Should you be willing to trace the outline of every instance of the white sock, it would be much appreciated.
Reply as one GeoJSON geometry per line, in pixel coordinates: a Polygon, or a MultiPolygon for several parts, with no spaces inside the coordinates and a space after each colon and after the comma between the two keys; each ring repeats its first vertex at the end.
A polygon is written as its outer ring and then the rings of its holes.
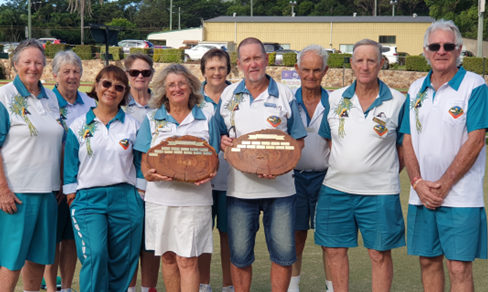
{"type": "Polygon", "coordinates": [[[65,289],[61,289],[61,292],[71,292],[71,288],[67,288],[65,289]]]}
{"type": "Polygon", "coordinates": [[[141,285],[141,292],[149,292],[149,289],[152,287],[142,287],[141,285]]]}
{"type": "Polygon", "coordinates": [[[333,284],[332,281],[325,280],[327,281],[325,281],[326,283],[326,291],[329,292],[334,292],[333,288],[333,284]]]}
{"type": "Polygon", "coordinates": [[[23,292],[40,292],[40,290],[34,291],[29,291],[23,290],[23,292]]]}
{"type": "Polygon", "coordinates": [[[288,292],[299,292],[299,289],[300,275],[299,276],[291,277],[290,283],[289,285],[288,292]]]}
{"type": "Polygon", "coordinates": [[[136,287],[135,286],[133,287],[129,287],[127,291],[128,292],[136,292],[136,287]]]}

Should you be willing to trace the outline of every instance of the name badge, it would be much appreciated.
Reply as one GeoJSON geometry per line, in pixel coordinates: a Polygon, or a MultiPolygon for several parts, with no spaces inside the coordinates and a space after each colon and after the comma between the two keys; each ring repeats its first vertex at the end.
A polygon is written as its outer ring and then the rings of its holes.
{"type": "Polygon", "coordinates": [[[267,107],[271,107],[275,108],[278,106],[276,104],[272,103],[264,103],[264,106],[267,107]]]}
{"type": "Polygon", "coordinates": [[[375,117],[374,116],[373,121],[383,126],[386,126],[386,122],[380,118],[379,117],[375,117]]]}
{"type": "Polygon", "coordinates": [[[316,130],[312,127],[305,127],[307,133],[314,133],[315,131],[316,130]]]}
{"type": "Polygon", "coordinates": [[[160,133],[161,132],[170,132],[173,130],[171,128],[167,127],[163,127],[158,129],[160,133]]]}

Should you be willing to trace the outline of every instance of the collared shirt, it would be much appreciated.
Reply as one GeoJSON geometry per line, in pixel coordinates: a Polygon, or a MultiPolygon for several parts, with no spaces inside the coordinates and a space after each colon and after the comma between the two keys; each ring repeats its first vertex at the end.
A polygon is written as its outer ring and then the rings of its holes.
{"type": "MultiPolygon", "coordinates": [[[[227,191],[227,176],[229,169],[229,163],[225,160],[224,155],[225,154],[222,150],[219,154],[219,169],[217,175],[212,179],[211,184],[213,190],[223,191],[227,191]]],[[[201,92],[205,99],[198,106],[204,111],[206,111],[214,115],[215,111],[218,106],[218,104],[205,94],[204,89],[208,81],[204,81],[201,88],[201,92]]],[[[228,81],[224,81],[228,85],[232,84],[228,81]]]]}
{"type": "Polygon", "coordinates": [[[318,135],[332,141],[332,147],[329,159],[329,167],[323,184],[342,193],[368,195],[390,195],[400,193],[399,168],[399,161],[396,145],[401,145],[402,135],[398,134],[403,114],[403,107],[405,100],[405,96],[399,92],[386,86],[383,82],[378,79],[379,87],[379,94],[367,110],[363,112],[360,102],[356,94],[356,81],[350,86],[334,91],[329,97],[329,102],[326,109],[318,135]]]}
{"type": "Polygon", "coordinates": [[[295,169],[298,170],[313,171],[317,171],[321,172],[327,170],[330,151],[326,140],[318,135],[318,132],[322,121],[324,110],[328,103],[329,92],[322,88],[321,89],[321,100],[317,105],[312,117],[310,117],[302,97],[302,88],[300,87],[295,93],[295,97],[297,101],[299,111],[302,121],[305,126],[307,132],[307,136],[305,139],[305,146],[302,150],[302,155],[295,169]]]}
{"type": "MultiPolygon", "coordinates": [[[[268,88],[254,99],[249,92],[245,85],[245,80],[228,86],[223,92],[216,114],[216,118],[221,134],[233,138],[237,138],[245,134],[264,129],[277,129],[285,132],[295,139],[305,138],[307,134],[301,120],[296,100],[291,90],[285,86],[276,82],[270,77],[266,75],[269,80],[268,88]]],[[[242,173],[231,166],[228,176],[228,186],[227,195],[245,199],[274,198],[290,196],[296,193],[291,171],[272,180],[266,180],[255,175],[242,173]]]]}
{"type": "MultiPolygon", "coordinates": [[[[150,108],[148,104],[144,106],[141,105],[137,102],[135,100],[132,94],[129,92],[128,100],[129,98],[128,105],[120,107],[124,110],[125,113],[130,115],[136,119],[141,123],[143,123],[142,122],[146,116],[146,114],[154,110],[154,109],[150,108]]],[[[152,92],[149,88],[148,91],[151,95],[153,93],[152,92]]]]}
{"type": "Polygon", "coordinates": [[[138,121],[125,113],[120,109],[114,118],[105,126],[95,115],[91,108],[85,115],[78,118],[70,125],[65,146],[64,161],[64,180],[63,193],[68,194],[75,193],[77,190],[98,187],[108,186],[126,182],[140,189],[145,182],[140,173],[136,174],[136,169],[134,163],[133,146],[140,125],[138,121]]]}
{"type": "MultiPolygon", "coordinates": [[[[411,85],[408,93],[401,133],[410,134],[414,151],[420,167],[420,172],[423,180],[434,181],[439,180],[451,164],[468,138],[468,132],[488,128],[488,88],[483,78],[461,67],[452,79],[441,86],[435,91],[431,83],[432,70],[427,76],[416,81],[411,85]]],[[[442,206],[453,207],[484,207],[483,192],[483,179],[485,172],[485,164],[486,154],[484,146],[477,159],[469,171],[453,186],[444,200],[442,206]]],[[[417,193],[411,187],[409,204],[416,205],[422,205],[417,193]]]]}
{"type": "Polygon", "coordinates": [[[39,81],[40,93],[37,97],[28,92],[18,75],[14,81],[0,88],[0,142],[3,167],[9,187],[14,193],[47,193],[60,190],[61,183],[60,176],[60,169],[61,149],[63,133],[56,96],[52,91],[43,87],[39,81]]]}
{"type": "MultiPolygon", "coordinates": [[[[138,134],[134,149],[143,153],[147,153],[150,148],[157,145],[170,137],[189,135],[194,136],[206,141],[219,153],[220,138],[218,129],[211,113],[203,111],[196,105],[184,120],[179,124],[167,111],[163,104],[161,108],[148,114],[142,124],[138,134]]],[[[169,182],[161,181],[159,182],[147,182],[145,200],[152,203],[170,206],[209,206],[213,204],[211,184],[207,183],[199,186],[193,184],[181,182],[169,182]]]]}

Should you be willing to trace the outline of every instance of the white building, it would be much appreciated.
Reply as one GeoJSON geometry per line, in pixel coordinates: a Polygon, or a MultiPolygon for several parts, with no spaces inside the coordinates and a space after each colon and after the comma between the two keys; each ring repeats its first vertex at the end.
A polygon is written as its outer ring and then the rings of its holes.
{"type": "Polygon", "coordinates": [[[148,35],[147,39],[150,41],[158,40],[156,41],[166,41],[166,46],[169,46],[173,48],[178,48],[183,47],[188,45],[192,47],[198,44],[199,42],[204,40],[204,27],[199,27],[197,28],[192,28],[177,30],[168,31],[152,33],[148,35]]]}

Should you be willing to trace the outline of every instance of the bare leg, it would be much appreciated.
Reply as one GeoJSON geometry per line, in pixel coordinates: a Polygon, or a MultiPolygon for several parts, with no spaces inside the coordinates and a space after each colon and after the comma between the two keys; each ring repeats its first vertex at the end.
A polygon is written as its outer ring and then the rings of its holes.
{"type": "Polygon", "coordinates": [[[474,285],[472,271],[472,262],[453,261],[447,260],[447,265],[450,277],[451,283],[451,292],[469,292],[474,291],[474,285]]]}
{"type": "Polygon", "coordinates": [[[176,260],[176,255],[171,252],[165,252],[162,257],[162,271],[164,282],[165,287],[167,292],[181,292],[180,285],[180,275],[178,267],[176,260]]]}
{"type": "Polygon", "coordinates": [[[75,240],[63,240],[59,251],[60,253],[59,265],[62,283],[61,284],[62,289],[71,288],[72,282],[74,275],[76,267],[77,259],[76,247],[75,240]]]}
{"type": "Polygon", "coordinates": [[[379,251],[368,249],[368,252],[371,260],[372,268],[372,292],[386,292],[390,291],[393,277],[393,266],[391,254],[391,250],[383,251],[379,251]]]}
{"type": "Polygon", "coordinates": [[[328,264],[331,274],[335,292],[345,292],[349,291],[349,266],[347,253],[349,248],[332,248],[322,247],[327,254],[328,264]]]}
{"type": "Polygon", "coordinates": [[[159,256],[155,256],[153,251],[150,252],[142,250],[141,255],[141,287],[155,287],[157,286],[159,270],[160,266],[160,260],[161,260],[159,256]]]}
{"type": "Polygon", "coordinates": [[[223,287],[232,286],[233,284],[231,274],[230,252],[228,237],[228,234],[224,232],[219,231],[220,238],[221,254],[222,276],[223,274],[223,287]]]}
{"type": "Polygon", "coordinates": [[[443,256],[439,256],[435,257],[419,257],[421,267],[422,277],[422,281],[425,292],[443,292],[445,283],[444,275],[443,262],[443,256]]]}
{"type": "Polygon", "coordinates": [[[328,281],[332,281],[332,278],[329,266],[328,265],[327,253],[324,249],[323,252],[323,263],[325,274],[325,279],[328,281]]]}
{"type": "Polygon", "coordinates": [[[272,291],[275,292],[286,292],[288,289],[292,272],[292,266],[282,266],[272,262],[271,269],[271,281],[272,291]]]}
{"type": "Polygon", "coordinates": [[[198,292],[199,288],[199,283],[200,279],[198,267],[198,257],[193,257],[189,258],[183,257],[176,255],[176,261],[180,272],[181,290],[187,292],[198,292]]]}
{"type": "Polygon", "coordinates": [[[137,265],[135,272],[131,281],[129,285],[129,287],[135,287],[137,282],[138,271],[138,267],[137,265]]]}
{"type": "Polygon", "coordinates": [[[198,267],[200,274],[200,284],[209,284],[210,282],[210,274],[211,262],[212,254],[206,253],[202,253],[198,258],[198,267]]]}
{"type": "MultiPolygon", "coordinates": [[[[53,292],[57,291],[57,281],[58,267],[60,254],[59,250],[60,246],[59,242],[57,245],[56,243],[55,256],[55,260],[53,264],[51,265],[46,265],[45,268],[44,273],[44,277],[46,284],[46,288],[47,292],[53,292]]],[[[76,250],[75,252],[75,257],[76,255],[76,250]]]]}
{"type": "Polygon", "coordinates": [[[252,278],[252,265],[250,265],[244,268],[239,268],[237,267],[233,264],[231,264],[231,269],[232,281],[234,285],[234,288],[236,292],[246,292],[250,291],[250,289],[252,278]]]}
{"type": "Polygon", "coordinates": [[[42,265],[26,260],[24,266],[21,271],[23,282],[23,289],[27,291],[36,291],[40,290],[41,285],[44,272],[45,265],[42,265]]]}
{"type": "Polygon", "coordinates": [[[0,285],[0,292],[13,292],[18,281],[21,270],[12,271],[4,267],[0,267],[0,283],[2,283],[2,285],[0,285]]]}
{"type": "Polygon", "coordinates": [[[295,238],[296,254],[297,260],[292,266],[292,276],[295,277],[300,275],[301,273],[302,260],[302,256],[306,241],[308,232],[307,230],[296,230],[295,233],[295,238]]]}

